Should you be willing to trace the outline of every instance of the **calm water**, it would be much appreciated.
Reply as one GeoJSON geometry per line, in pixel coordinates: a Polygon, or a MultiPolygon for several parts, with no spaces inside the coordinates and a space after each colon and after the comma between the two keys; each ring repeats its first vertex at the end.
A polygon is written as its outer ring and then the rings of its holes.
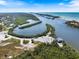
{"type": "Polygon", "coordinates": [[[38,34],[40,34],[46,31],[47,30],[45,25],[43,24],[38,24],[36,25],[28,28],[20,29],[18,28],[20,27],[15,28],[13,32],[19,35],[28,36],[34,36],[38,34]]]}
{"type": "Polygon", "coordinates": [[[55,27],[56,31],[56,35],[59,37],[60,37],[71,44],[73,46],[75,46],[73,47],[79,49],[79,29],[70,27],[63,23],[67,20],[77,20],[78,22],[79,18],[79,13],[46,13],[48,14],[55,15],[59,15],[63,18],[53,20],[49,19],[47,19],[43,17],[36,15],[42,22],[41,24],[36,25],[29,28],[24,29],[20,30],[22,29],[18,29],[18,27],[14,29],[14,33],[21,35],[27,35],[25,34],[30,35],[34,35],[44,32],[46,29],[46,24],[45,26],[46,23],[51,25],[55,27]]]}
{"type": "Polygon", "coordinates": [[[75,20],[79,21],[79,12],[56,12],[52,13],[53,12],[49,13],[46,13],[52,15],[61,16],[63,19],[68,20],[75,20]]]}

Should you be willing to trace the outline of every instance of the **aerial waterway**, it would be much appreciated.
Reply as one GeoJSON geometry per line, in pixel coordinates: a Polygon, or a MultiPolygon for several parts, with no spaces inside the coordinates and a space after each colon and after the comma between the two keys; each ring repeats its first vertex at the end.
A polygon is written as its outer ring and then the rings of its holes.
{"type": "Polygon", "coordinates": [[[46,31],[46,24],[51,24],[49,25],[54,26],[56,31],[55,31],[57,36],[63,39],[68,42],[73,46],[75,46],[73,47],[79,49],[79,29],[70,27],[65,24],[65,22],[66,20],[62,18],[58,18],[53,20],[52,19],[48,19],[44,17],[40,16],[36,14],[32,14],[39,18],[40,21],[42,21],[42,23],[38,24],[28,28],[20,29],[18,27],[14,29],[14,31],[13,32],[20,35],[29,35],[30,36],[38,34],[43,32],[46,31]]]}

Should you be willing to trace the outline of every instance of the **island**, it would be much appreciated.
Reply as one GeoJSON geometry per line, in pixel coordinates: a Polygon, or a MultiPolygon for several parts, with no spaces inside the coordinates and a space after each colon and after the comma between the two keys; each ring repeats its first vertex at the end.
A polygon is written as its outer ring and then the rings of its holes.
{"type": "Polygon", "coordinates": [[[64,23],[72,27],[79,28],[79,22],[74,20],[70,21],[67,21],[64,23]]]}

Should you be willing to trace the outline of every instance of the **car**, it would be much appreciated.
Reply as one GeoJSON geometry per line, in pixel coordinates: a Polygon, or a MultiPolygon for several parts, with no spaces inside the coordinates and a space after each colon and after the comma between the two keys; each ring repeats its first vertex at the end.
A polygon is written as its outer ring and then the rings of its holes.
{"type": "Polygon", "coordinates": [[[59,47],[63,47],[63,39],[59,38],[57,38],[56,41],[59,47]]]}

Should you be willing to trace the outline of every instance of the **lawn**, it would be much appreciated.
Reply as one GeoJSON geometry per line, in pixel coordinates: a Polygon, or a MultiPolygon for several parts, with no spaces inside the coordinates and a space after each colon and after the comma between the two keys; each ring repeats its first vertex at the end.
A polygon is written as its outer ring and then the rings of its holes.
{"type": "Polygon", "coordinates": [[[26,17],[17,17],[15,21],[16,26],[17,25],[21,25],[29,22],[26,22],[26,17]]]}
{"type": "Polygon", "coordinates": [[[17,16],[15,20],[15,24],[17,25],[21,25],[29,22],[26,21],[29,19],[31,19],[37,21],[39,21],[39,19],[35,16],[31,14],[27,14],[25,15],[17,16]]]}

